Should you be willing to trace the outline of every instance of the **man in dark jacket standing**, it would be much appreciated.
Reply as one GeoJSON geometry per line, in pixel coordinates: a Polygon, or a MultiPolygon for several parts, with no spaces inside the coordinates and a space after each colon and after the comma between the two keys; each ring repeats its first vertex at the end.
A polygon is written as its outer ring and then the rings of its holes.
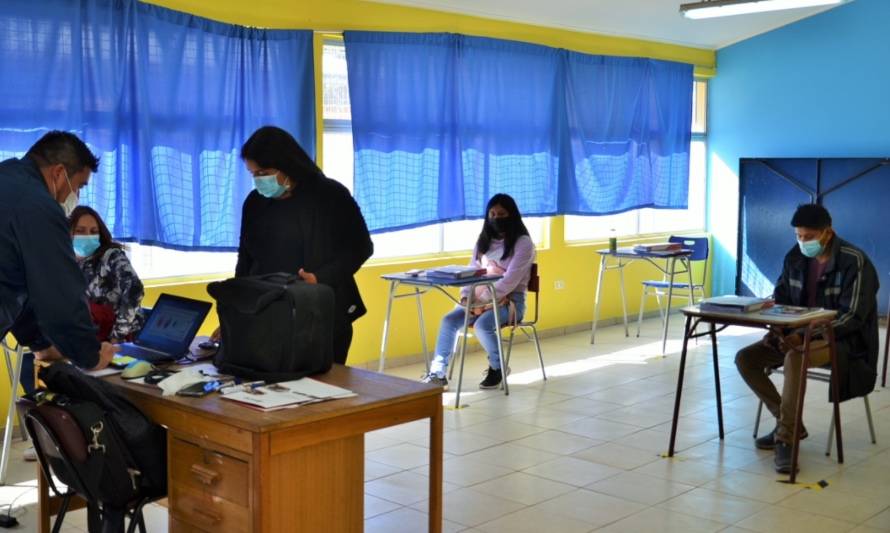
{"type": "Polygon", "coordinates": [[[9,159],[0,163],[0,338],[5,337],[10,330],[20,343],[28,346],[43,358],[68,358],[78,366],[87,369],[101,369],[108,365],[115,351],[109,343],[98,343],[85,298],[85,282],[76,261],[65,215],[78,203],[78,191],[87,184],[91,173],[97,169],[98,160],[80,139],[68,132],[52,131],[43,136],[22,159],[9,159]]]}
{"type": "MultiPolygon", "coordinates": [[[[833,323],[836,341],[841,401],[866,395],[874,389],[877,373],[878,343],[877,304],[878,279],[873,265],[863,251],[838,237],[832,229],[830,213],[821,205],[807,204],[798,207],[791,221],[798,243],[785,257],[783,269],[774,291],[776,304],[823,308],[838,311],[833,323]]],[[[761,449],[775,449],[776,471],[790,474],[792,441],[802,355],[791,348],[802,345],[801,331],[793,331],[783,336],[767,335],[764,340],[738,351],[736,364],[744,380],[777,419],[777,426],[772,432],[756,440],[756,446],[761,449]],[[765,370],[784,365],[783,392],[780,396],[765,370]]],[[[825,340],[811,342],[810,366],[823,366],[831,363],[825,340]]],[[[800,438],[807,435],[805,428],[800,438]]]]}

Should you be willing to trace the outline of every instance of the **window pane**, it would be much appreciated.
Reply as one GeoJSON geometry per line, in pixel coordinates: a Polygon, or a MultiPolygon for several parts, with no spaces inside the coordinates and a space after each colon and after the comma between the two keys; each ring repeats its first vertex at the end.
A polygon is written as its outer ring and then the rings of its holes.
{"type": "MultiPolygon", "coordinates": [[[[481,219],[451,222],[443,224],[443,251],[447,252],[472,250],[481,231],[483,223],[481,219]]],[[[540,246],[544,240],[544,231],[548,226],[546,217],[523,217],[523,222],[528,230],[529,234],[536,246],[540,246]]]]}
{"type": "Polygon", "coordinates": [[[682,210],[656,209],[640,209],[640,233],[661,233],[685,230],[702,230],[705,225],[705,191],[706,145],[705,141],[700,140],[691,142],[688,209],[682,210]]]}
{"type": "Polygon", "coordinates": [[[171,250],[155,246],[142,245],[135,243],[127,243],[125,247],[129,258],[140,279],[145,279],[218,273],[232,274],[237,261],[237,252],[211,252],[171,250]]]}
{"type": "Polygon", "coordinates": [[[337,41],[325,41],[323,49],[322,65],[323,77],[323,119],[328,120],[350,120],[351,116],[349,99],[347,69],[344,43],[337,41]]]}
{"type": "Polygon", "coordinates": [[[594,216],[565,216],[565,241],[577,241],[599,239],[605,239],[609,237],[613,228],[619,237],[637,234],[637,210],[614,215],[594,216]]]}
{"type": "Polygon", "coordinates": [[[403,256],[409,256],[433,253],[440,251],[440,225],[433,225],[372,235],[374,246],[373,258],[385,258],[403,256]]]}
{"type": "Polygon", "coordinates": [[[326,128],[323,135],[323,158],[322,165],[325,175],[340,182],[352,192],[354,169],[352,133],[349,129],[330,129],[326,128]]]}

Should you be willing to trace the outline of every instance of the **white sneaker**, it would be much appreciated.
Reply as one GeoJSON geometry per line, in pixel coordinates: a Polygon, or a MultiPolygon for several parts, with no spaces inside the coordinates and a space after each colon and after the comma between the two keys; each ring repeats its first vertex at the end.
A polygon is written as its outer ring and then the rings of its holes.
{"type": "Polygon", "coordinates": [[[37,461],[37,455],[34,447],[30,447],[23,451],[23,459],[28,462],[32,462],[37,461]]]}

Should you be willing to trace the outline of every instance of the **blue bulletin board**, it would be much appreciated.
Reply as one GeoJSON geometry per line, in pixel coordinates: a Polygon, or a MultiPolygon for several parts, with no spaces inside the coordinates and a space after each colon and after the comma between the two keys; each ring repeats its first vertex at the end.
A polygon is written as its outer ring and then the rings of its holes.
{"type": "Polygon", "coordinates": [[[736,286],[737,294],[764,296],[771,294],[775,282],[780,274],[784,256],[795,243],[790,221],[798,204],[814,202],[824,205],[831,214],[836,234],[864,250],[875,265],[881,285],[878,301],[880,313],[887,314],[887,299],[890,294],[890,158],[744,158],[740,160],[739,229],[736,286]]]}

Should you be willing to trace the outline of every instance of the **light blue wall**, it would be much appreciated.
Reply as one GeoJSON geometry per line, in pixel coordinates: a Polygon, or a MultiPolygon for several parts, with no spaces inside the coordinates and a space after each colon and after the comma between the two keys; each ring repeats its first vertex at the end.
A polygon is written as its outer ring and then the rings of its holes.
{"type": "MultiPolygon", "coordinates": [[[[709,168],[708,227],[715,237],[714,293],[733,293],[735,288],[738,205],[738,160],[742,157],[845,157],[890,156],[890,0],[855,0],[848,4],[720,50],[717,56],[717,75],[710,83],[709,108],[709,168]]],[[[775,235],[793,242],[790,227],[779,227],[775,235]]]]}

